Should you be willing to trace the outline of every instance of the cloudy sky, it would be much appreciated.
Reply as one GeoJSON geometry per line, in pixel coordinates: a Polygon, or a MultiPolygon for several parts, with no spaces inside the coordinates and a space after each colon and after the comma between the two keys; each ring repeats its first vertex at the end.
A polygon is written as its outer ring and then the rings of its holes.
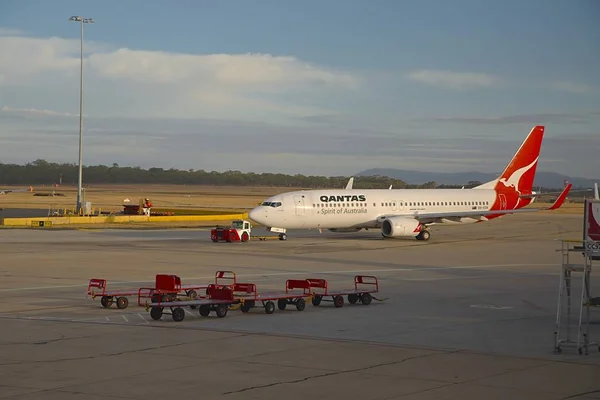
{"type": "Polygon", "coordinates": [[[547,125],[539,169],[590,178],[600,177],[600,16],[600,3],[595,0],[562,1],[420,0],[347,0],[259,1],[144,0],[85,2],[70,0],[1,0],[0,11],[0,163],[24,163],[39,158],[59,162],[77,162],[79,118],[79,24],[67,21],[72,14],[93,18],[96,23],[84,25],[84,164],[134,165],[169,168],[344,175],[379,167],[433,171],[500,171],[535,124],[547,125]]]}

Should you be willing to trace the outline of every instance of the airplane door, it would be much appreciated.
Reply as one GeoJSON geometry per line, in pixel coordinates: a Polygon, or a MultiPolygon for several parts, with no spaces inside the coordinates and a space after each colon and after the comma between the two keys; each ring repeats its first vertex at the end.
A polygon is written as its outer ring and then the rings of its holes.
{"type": "Polygon", "coordinates": [[[398,203],[398,208],[401,212],[402,211],[404,210],[405,202],[404,200],[399,200],[398,203]]]}
{"type": "Polygon", "coordinates": [[[295,208],[295,215],[301,216],[305,214],[304,196],[294,196],[295,208]]]}
{"type": "Polygon", "coordinates": [[[506,210],[507,204],[507,202],[505,194],[499,194],[500,205],[500,209],[502,210],[506,210]]]}

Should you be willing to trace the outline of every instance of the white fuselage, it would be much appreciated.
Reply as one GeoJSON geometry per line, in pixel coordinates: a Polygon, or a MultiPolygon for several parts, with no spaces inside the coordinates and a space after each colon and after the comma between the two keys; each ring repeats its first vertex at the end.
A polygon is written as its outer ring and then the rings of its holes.
{"type": "MultiPolygon", "coordinates": [[[[455,212],[479,210],[489,210],[496,201],[497,193],[492,189],[381,189],[352,189],[348,190],[315,190],[291,192],[271,197],[249,212],[249,218],[265,226],[286,229],[342,229],[379,227],[382,216],[403,216],[412,217],[416,215],[434,212],[455,212]]],[[[430,223],[472,223],[487,219],[478,217],[460,217],[447,219],[438,219],[430,223]]]]}

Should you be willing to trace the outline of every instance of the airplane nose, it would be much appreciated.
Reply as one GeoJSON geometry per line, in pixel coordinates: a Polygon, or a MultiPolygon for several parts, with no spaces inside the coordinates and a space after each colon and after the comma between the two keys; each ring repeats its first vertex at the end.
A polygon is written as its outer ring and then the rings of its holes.
{"type": "Polygon", "coordinates": [[[260,218],[261,220],[260,216],[261,212],[257,208],[253,208],[255,209],[250,210],[248,214],[249,219],[250,219],[256,222],[261,223],[260,218]]]}

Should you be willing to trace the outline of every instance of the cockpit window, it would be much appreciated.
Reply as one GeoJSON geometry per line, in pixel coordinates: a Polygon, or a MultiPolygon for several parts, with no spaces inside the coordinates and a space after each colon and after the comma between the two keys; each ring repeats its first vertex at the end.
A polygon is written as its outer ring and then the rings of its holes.
{"type": "Polygon", "coordinates": [[[261,204],[263,206],[269,206],[275,208],[279,207],[283,204],[280,202],[270,202],[266,201],[261,204]]]}

